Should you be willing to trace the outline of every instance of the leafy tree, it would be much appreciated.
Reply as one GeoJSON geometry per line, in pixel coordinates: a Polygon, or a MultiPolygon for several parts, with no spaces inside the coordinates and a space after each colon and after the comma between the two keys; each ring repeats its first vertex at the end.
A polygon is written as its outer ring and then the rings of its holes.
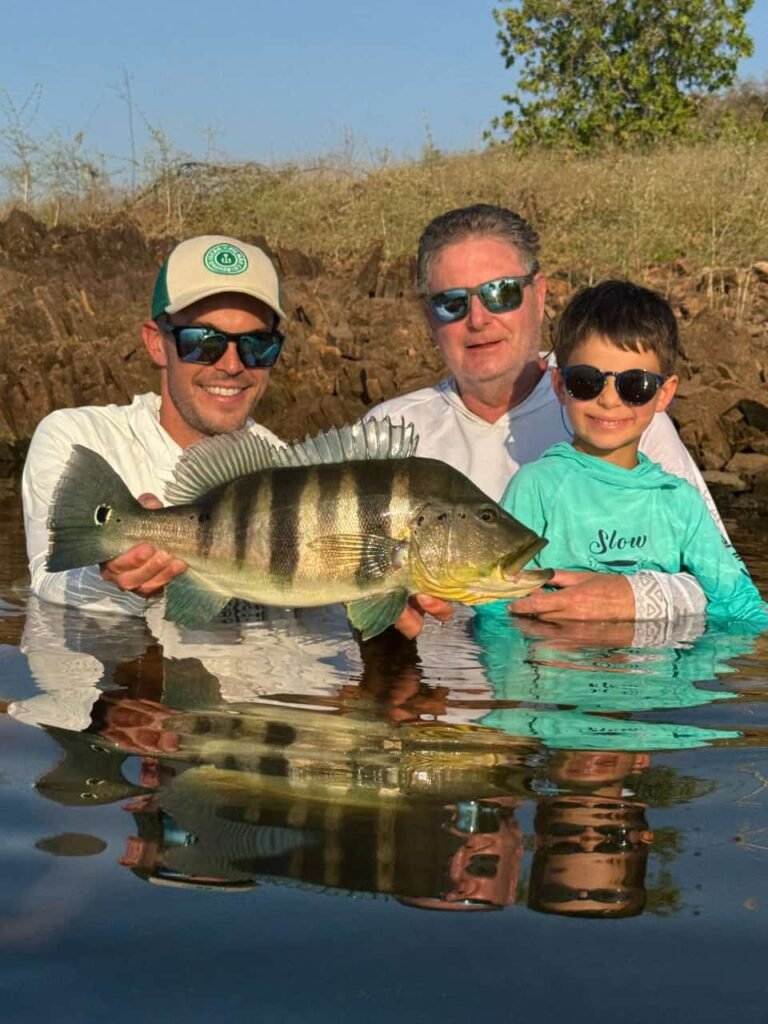
{"type": "Polygon", "coordinates": [[[515,4],[492,11],[500,31],[496,34],[508,69],[520,61],[516,92],[502,97],[509,109],[491,125],[523,149],[535,144],[587,149],[607,140],[620,144],[646,142],[663,136],[683,136],[695,118],[704,96],[734,83],[739,58],[753,54],[753,43],[746,30],[745,17],[755,0],[519,0],[515,4]]]}

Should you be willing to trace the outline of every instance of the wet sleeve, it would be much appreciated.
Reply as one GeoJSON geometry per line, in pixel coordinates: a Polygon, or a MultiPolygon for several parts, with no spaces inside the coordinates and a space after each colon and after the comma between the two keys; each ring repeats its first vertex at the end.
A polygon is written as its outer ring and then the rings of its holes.
{"type": "Polygon", "coordinates": [[[56,573],[47,572],[45,566],[48,553],[48,515],[55,487],[76,441],[69,434],[66,416],[54,414],[42,421],[34,434],[25,463],[22,479],[22,500],[31,589],[31,593],[55,604],[86,608],[91,611],[133,615],[143,615],[148,602],[136,595],[125,593],[101,578],[98,565],[56,573]]]}
{"type": "Polygon", "coordinates": [[[669,574],[650,570],[644,570],[626,577],[633,592],[635,603],[635,616],[638,621],[667,620],[672,621],[706,614],[707,606],[707,598],[699,583],[694,576],[684,573],[669,574]]]}

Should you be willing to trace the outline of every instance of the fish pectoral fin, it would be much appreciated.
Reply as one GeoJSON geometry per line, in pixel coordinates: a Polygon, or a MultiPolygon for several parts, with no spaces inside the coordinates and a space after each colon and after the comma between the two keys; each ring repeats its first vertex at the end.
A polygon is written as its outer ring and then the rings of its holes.
{"type": "Polygon", "coordinates": [[[384,536],[364,534],[336,534],[320,536],[310,541],[307,546],[331,566],[335,573],[360,573],[367,579],[375,579],[383,577],[394,568],[399,568],[402,564],[401,543],[384,536]]]}
{"type": "Polygon", "coordinates": [[[408,591],[401,588],[382,595],[359,599],[348,604],[347,609],[348,616],[352,626],[360,632],[363,640],[369,639],[377,635],[393,624],[407,605],[408,591]]]}
{"type": "Polygon", "coordinates": [[[164,618],[189,628],[200,628],[216,617],[230,599],[230,595],[223,595],[217,591],[212,591],[199,575],[189,569],[170,581],[165,587],[166,599],[164,618]]]}

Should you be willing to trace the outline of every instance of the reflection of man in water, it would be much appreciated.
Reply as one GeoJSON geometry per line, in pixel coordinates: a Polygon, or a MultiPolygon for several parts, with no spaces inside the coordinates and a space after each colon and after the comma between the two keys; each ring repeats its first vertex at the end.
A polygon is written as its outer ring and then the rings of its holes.
{"type": "Polygon", "coordinates": [[[623,784],[628,774],[642,771],[649,763],[648,755],[617,751],[560,751],[554,759],[551,768],[552,781],[570,794],[540,798],[534,823],[536,842],[529,885],[528,907],[537,911],[573,916],[604,917],[626,917],[641,914],[645,904],[645,875],[649,846],[654,841],[645,818],[645,805],[622,798],[623,784]]]}
{"type": "MultiPolygon", "coordinates": [[[[462,801],[444,809],[449,816],[437,831],[431,830],[434,860],[423,848],[411,858],[404,857],[404,871],[397,890],[399,902],[418,909],[460,911],[496,910],[515,903],[523,846],[523,834],[513,814],[522,801],[517,798],[505,798],[462,801]]],[[[422,834],[422,842],[428,837],[422,834]]]]}

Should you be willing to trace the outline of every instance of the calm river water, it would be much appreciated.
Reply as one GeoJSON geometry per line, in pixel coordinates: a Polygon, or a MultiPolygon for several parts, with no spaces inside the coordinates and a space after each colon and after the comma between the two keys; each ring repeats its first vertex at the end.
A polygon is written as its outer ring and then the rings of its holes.
{"type": "MultiPolygon", "coordinates": [[[[768,637],[708,630],[700,621],[672,628],[515,626],[461,609],[445,628],[432,623],[420,642],[354,644],[337,609],[218,624],[207,631],[181,631],[161,621],[98,619],[40,604],[28,596],[17,482],[0,480],[0,1018],[4,1024],[38,1021],[398,1022],[518,1019],[627,1022],[768,1021],[768,637]]],[[[762,590],[768,594],[767,521],[727,524],[762,590]]]]}

